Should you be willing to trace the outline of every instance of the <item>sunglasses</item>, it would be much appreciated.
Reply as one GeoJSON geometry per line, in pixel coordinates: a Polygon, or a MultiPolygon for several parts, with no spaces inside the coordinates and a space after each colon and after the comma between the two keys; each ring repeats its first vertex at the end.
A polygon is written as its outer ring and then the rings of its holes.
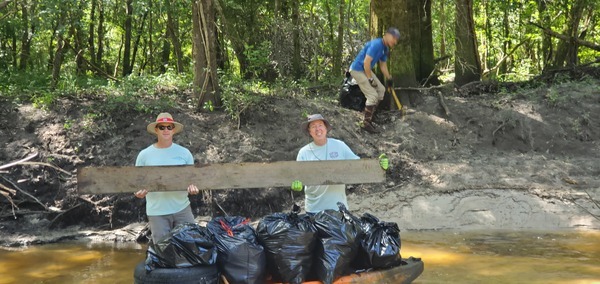
{"type": "Polygon", "coordinates": [[[164,126],[166,125],[160,125],[155,127],[158,128],[160,130],[165,130],[165,128],[169,130],[172,130],[176,127],[172,125],[164,126]]]}

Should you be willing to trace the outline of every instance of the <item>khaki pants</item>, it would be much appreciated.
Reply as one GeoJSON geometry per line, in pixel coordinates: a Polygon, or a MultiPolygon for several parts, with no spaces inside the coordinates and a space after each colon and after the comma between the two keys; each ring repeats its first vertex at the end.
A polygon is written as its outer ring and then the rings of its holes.
{"type": "Polygon", "coordinates": [[[365,73],[362,71],[349,70],[351,75],[358,83],[360,89],[365,96],[367,100],[366,102],[366,106],[372,106],[377,104],[384,99],[385,90],[385,86],[378,80],[377,75],[372,77],[377,84],[376,88],[372,87],[368,80],[365,73]]]}
{"type": "Polygon", "coordinates": [[[154,243],[156,244],[166,236],[176,226],[180,224],[187,223],[194,223],[195,221],[192,211],[189,205],[184,209],[176,213],[167,215],[155,216],[148,216],[150,231],[151,229],[151,237],[154,243]]]}

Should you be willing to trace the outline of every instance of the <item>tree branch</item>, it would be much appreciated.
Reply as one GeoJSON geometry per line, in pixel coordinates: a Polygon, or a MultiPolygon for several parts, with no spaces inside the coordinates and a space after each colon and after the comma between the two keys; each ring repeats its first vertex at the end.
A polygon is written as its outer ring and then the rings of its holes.
{"type": "Polygon", "coordinates": [[[555,32],[548,28],[543,27],[539,24],[532,22],[528,23],[539,28],[543,30],[543,32],[551,36],[555,37],[564,41],[573,41],[582,46],[584,46],[597,51],[600,51],[600,45],[594,44],[594,43],[579,39],[579,38],[568,36],[555,32]]]}

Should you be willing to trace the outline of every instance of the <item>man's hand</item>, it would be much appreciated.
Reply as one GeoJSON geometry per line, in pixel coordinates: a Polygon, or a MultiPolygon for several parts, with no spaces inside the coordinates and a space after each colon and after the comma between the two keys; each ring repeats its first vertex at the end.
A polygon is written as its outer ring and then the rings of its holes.
{"type": "Polygon", "coordinates": [[[379,157],[379,163],[382,169],[387,170],[389,167],[389,161],[386,154],[381,154],[379,157]]]}
{"type": "Polygon", "coordinates": [[[392,77],[389,77],[386,81],[386,83],[387,87],[394,88],[394,81],[392,77]]]}
{"type": "Polygon", "coordinates": [[[377,86],[378,86],[376,81],[374,81],[374,78],[369,78],[368,80],[370,84],[373,88],[377,88],[377,86]]]}
{"type": "Polygon", "coordinates": [[[297,180],[296,180],[292,182],[291,189],[295,191],[302,191],[303,187],[303,185],[301,181],[297,180]]]}
{"type": "Polygon", "coordinates": [[[192,184],[188,186],[187,190],[190,195],[195,195],[199,193],[199,189],[194,185],[192,184]]]}
{"type": "Polygon", "coordinates": [[[134,193],[134,195],[138,198],[143,198],[147,195],[148,191],[149,190],[143,189],[141,190],[140,190],[134,193]]]}

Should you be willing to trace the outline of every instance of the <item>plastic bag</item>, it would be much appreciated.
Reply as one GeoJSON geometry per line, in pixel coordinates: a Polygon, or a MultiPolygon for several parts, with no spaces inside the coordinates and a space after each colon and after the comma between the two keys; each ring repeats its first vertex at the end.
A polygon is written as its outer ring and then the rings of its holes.
{"type": "Polygon", "coordinates": [[[242,217],[231,216],[233,217],[216,217],[207,224],[207,228],[214,234],[214,240],[218,250],[217,262],[220,270],[225,276],[230,283],[264,283],[266,277],[265,273],[266,267],[266,260],[264,248],[258,242],[255,231],[249,224],[249,219],[242,217]]]}
{"type": "Polygon", "coordinates": [[[317,232],[310,217],[304,214],[299,214],[300,208],[295,204],[291,213],[277,213],[263,217],[260,221],[257,227],[257,233],[259,241],[264,247],[266,251],[267,261],[267,269],[272,276],[274,281],[288,283],[302,283],[308,279],[313,261],[313,254],[317,241],[317,232]]]}
{"type": "Polygon", "coordinates": [[[156,244],[152,243],[149,248],[147,258],[145,263],[146,270],[149,272],[157,267],[166,268],[182,268],[200,265],[211,265],[216,263],[217,254],[217,250],[212,239],[212,235],[206,228],[194,223],[186,223],[177,226],[162,240],[156,244]]]}
{"type": "Polygon", "coordinates": [[[352,215],[345,207],[342,203],[338,202],[339,210],[325,210],[320,212],[315,215],[314,220],[315,225],[318,231],[318,236],[320,241],[317,246],[317,257],[315,263],[315,271],[319,279],[325,284],[329,284],[338,278],[352,272],[351,264],[356,256],[362,239],[364,234],[358,218],[352,215]]]}
{"type": "Polygon", "coordinates": [[[387,268],[400,265],[401,261],[400,250],[401,246],[401,242],[399,233],[400,231],[397,224],[392,222],[382,222],[376,217],[368,213],[364,213],[360,220],[365,235],[361,242],[361,245],[354,266],[356,269],[387,268]]]}
{"type": "Polygon", "coordinates": [[[365,107],[366,103],[366,98],[360,89],[357,83],[354,81],[349,72],[346,72],[346,76],[343,81],[340,89],[339,102],[342,107],[359,111],[363,111],[365,107]]]}

